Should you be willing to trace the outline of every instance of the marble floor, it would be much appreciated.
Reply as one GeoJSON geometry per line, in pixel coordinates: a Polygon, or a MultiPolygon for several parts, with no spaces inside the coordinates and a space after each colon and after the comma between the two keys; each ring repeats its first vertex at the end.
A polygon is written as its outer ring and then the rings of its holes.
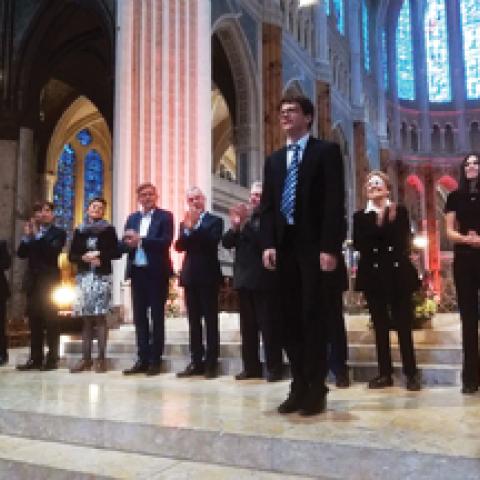
{"type": "Polygon", "coordinates": [[[259,381],[236,382],[230,377],[224,376],[214,380],[175,378],[172,373],[153,377],[123,377],[120,372],[70,374],[65,370],[46,372],[15,372],[11,366],[0,370],[0,478],[16,478],[1,476],[2,465],[31,463],[58,469],[69,467],[74,471],[94,475],[88,478],[279,478],[295,474],[318,478],[367,480],[372,479],[480,479],[480,394],[469,396],[461,395],[458,387],[429,388],[419,392],[409,392],[398,386],[379,391],[369,391],[364,384],[354,384],[350,389],[330,389],[327,413],[307,419],[296,414],[281,416],[274,410],[288,392],[288,381],[270,384],[259,381]],[[97,467],[85,471],[75,467],[84,458],[97,467]],[[62,447],[56,461],[50,460],[47,451],[55,452],[57,444],[62,447]],[[134,468],[142,463],[141,457],[145,457],[145,472],[134,468]]]}

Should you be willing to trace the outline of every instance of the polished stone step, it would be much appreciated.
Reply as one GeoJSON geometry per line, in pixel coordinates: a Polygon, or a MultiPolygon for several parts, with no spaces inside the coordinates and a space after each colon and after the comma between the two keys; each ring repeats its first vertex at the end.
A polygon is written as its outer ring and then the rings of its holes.
{"type": "MultiPolygon", "coordinates": [[[[274,409],[283,400],[288,389],[287,381],[270,385],[259,381],[237,382],[225,377],[211,381],[200,379],[178,380],[172,376],[124,378],[117,371],[101,375],[90,373],[75,376],[62,372],[15,372],[7,368],[0,371],[0,433],[5,436],[16,436],[59,445],[58,459],[63,457],[61,445],[78,449],[71,457],[86,465],[95,464],[91,456],[103,451],[110,463],[121,465],[121,451],[129,455],[127,463],[130,468],[141,467],[143,457],[169,461],[199,462],[249,470],[243,473],[223,476],[210,471],[210,478],[254,478],[254,471],[276,472],[280,475],[305,475],[317,478],[360,480],[457,480],[478,480],[480,453],[478,446],[478,426],[480,421],[479,396],[462,396],[456,388],[435,388],[413,393],[397,387],[371,392],[361,384],[345,390],[332,389],[329,395],[327,412],[319,416],[304,419],[297,414],[281,416],[274,409]]],[[[56,468],[61,465],[48,464],[49,450],[41,444],[36,449],[42,457],[40,465],[56,468]]],[[[201,478],[201,467],[194,465],[189,474],[179,478],[201,478]]],[[[12,446],[10,455],[21,455],[23,449],[12,446]]],[[[171,478],[160,475],[146,478],[171,478]]],[[[28,458],[28,446],[23,452],[28,458]]]]}

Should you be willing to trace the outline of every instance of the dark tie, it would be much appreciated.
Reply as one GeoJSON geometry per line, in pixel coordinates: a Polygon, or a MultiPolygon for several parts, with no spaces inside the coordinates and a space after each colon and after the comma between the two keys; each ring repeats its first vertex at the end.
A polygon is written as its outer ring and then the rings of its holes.
{"type": "Polygon", "coordinates": [[[287,147],[288,151],[293,151],[292,159],[288,168],[283,189],[281,203],[281,211],[289,225],[294,225],[294,219],[296,190],[298,179],[298,171],[301,147],[295,143],[287,147]]]}

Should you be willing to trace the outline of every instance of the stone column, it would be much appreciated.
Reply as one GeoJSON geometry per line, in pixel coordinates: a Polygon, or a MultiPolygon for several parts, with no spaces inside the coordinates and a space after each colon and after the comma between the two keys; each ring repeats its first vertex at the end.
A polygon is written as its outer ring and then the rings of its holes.
{"type": "MultiPolygon", "coordinates": [[[[113,151],[113,216],[115,224],[121,233],[127,213],[137,209],[135,188],[141,182],[152,182],[158,189],[160,206],[174,212],[176,223],[183,217],[185,192],[189,186],[198,185],[204,192],[211,203],[211,125],[210,121],[211,101],[211,55],[210,2],[206,0],[183,0],[173,1],[151,0],[122,0],[117,11],[117,39],[115,105],[115,141],[113,151]]],[[[115,299],[120,296],[117,271],[115,299]]],[[[180,258],[174,254],[174,263],[178,268],[180,258]]]]}
{"type": "Polygon", "coordinates": [[[356,121],[353,123],[354,143],[355,167],[356,189],[355,210],[362,207],[363,203],[363,185],[366,175],[369,170],[369,167],[366,154],[366,141],[365,122],[356,121]]]}
{"type": "Polygon", "coordinates": [[[262,28],[262,45],[263,49],[262,60],[263,93],[264,103],[264,123],[265,145],[265,154],[268,155],[283,145],[283,138],[278,119],[278,105],[281,99],[283,87],[282,76],[282,30],[280,26],[267,23],[263,23],[262,28]]]}
{"type": "Polygon", "coordinates": [[[317,94],[316,108],[317,110],[318,136],[320,139],[331,140],[332,136],[331,100],[331,93],[330,84],[324,81],[318,80],[316,88],[317,94]]]}

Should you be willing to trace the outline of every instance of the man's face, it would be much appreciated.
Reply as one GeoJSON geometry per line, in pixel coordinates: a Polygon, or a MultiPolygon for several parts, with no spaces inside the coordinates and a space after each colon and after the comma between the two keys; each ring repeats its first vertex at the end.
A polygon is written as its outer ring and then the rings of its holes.
{"type": "Polygon", "coordinates": [[[187,195],[187,203],[190,209],[198,211],[203,212],[205,208],[205,198],[202,192],[198,191],[193,191],[187,195]]]}
{"type": "Polygon", "coordinates": [[[49,205],[44,205],[41,210],[40,217],[40,219],[41,223],[45,224],[49,224],[53,222],[54,218],[54,213],[52,209],[51,209],[49,205]]]}
{"type": "Polygon", "coordinates": [[[88,217],[93,220],[99,220],[103,218],[104,212],[104,204],[99,201],[95,201],[90,203],[87,213],[88,213],[88,217]]]}
{"type": "Polygon", "coordinates": [[[298,103],[283,103],[280,108],[280,125],[287,137],[299,138],[308,132],[312,119],[311,115],[305,115],[298,103]]]}
{"type": "Polygon", "coordinates": [[[372,175],[367,181],[366,186],[367,197],[369,200],[373,200],[387,198],[389,194],[388,187],[385,182],[380,176],[376,175],[372,175]]]}
{"type": "Polygon", "coordinates": [[[138,200],[144,211],[148,211],[154,208],[156,204],[158,196],[155,187],[144,187],[138,194],[138,200]]]}
{"type": "Polygon", "coordinates": [[[252,187],[251,191],[250,192],[249,201],[253,208],[255,208],[259,206],[261,199],[262,192],[262,188],[258,187],[252,187]]]}

